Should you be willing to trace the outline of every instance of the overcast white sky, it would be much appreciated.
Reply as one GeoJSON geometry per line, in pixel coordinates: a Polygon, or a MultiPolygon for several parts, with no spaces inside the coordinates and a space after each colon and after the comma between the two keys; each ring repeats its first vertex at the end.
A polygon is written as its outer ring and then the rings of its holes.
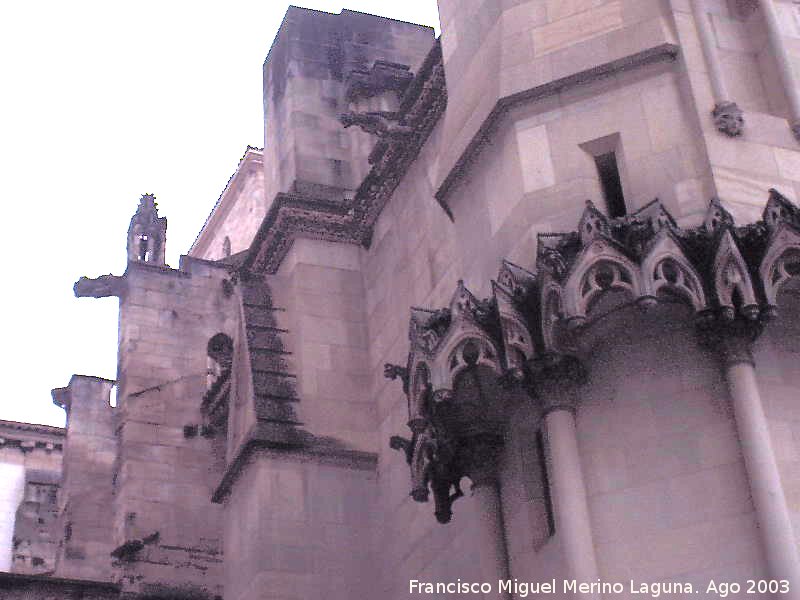
{"type": "MultiPolygon", "coordinates": [[[[248,144],[263,146],[261,67],[288,4],[269,0],[185,1],[44,0],[0,2],[0,188],[6,213],[0,239],[3,296],[0,314],[3,337],[0,418],[58,425],[64,425],[64,412],[51,404],[50,389],[66,385],[73,373],[116,378],[117,298],[75,299],[71,287],[78,277],[124,272],[127,226],[142,193],[155,193],[161,214],[168,217],[167,263],[177,267],[179,255],[187,251],[248,144]]],[[[342,2],[319,0],[295,4],[336,13],[347,8],[439,27],[435,0],[374,1],[354,0],[342,2]]]]}

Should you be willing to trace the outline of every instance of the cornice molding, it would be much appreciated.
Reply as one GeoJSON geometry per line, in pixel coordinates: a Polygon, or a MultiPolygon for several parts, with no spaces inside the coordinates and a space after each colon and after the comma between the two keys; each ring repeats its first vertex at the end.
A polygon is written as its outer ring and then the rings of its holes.
{"type": "Polygon", "coordinates": [[[4,420],[0,420],[0,431],[7,429],[11,429],[17,431],[22,431],[58,437],[63,437],[67,434],[65,428],[46,425],[4,420]]]}
{"type": "Polygon", "coordinates": [[[24,453],[40,450],[47,452],[63,452],[66,434],[66,429],[58,427],[2,420],[0,420],[0,447],[15,447],[24,453]]]}

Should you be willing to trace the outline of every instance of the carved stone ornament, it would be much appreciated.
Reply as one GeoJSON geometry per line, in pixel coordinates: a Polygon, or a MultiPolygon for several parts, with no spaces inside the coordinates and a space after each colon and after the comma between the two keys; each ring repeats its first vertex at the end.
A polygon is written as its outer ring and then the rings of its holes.
{"type": "Polygon", "coordinates": [[[380,138],[388,138],[392,137],[402,138],[414,133],[414,129],[401,123],[400,115],[394,112],[380,111],[359,113],[359,112],[350,111],[340,115],[339,118],[345,129],[355,125],[365,132],[380,138]]]}
{"type": "Polygon", "coordinates": [[[348,75],[346,81],[346,98],[351,102],[360,98],[369,98],[389,91],[393,91],[400,95],[404,92],[414,77],[408,65],[379,60],[376,60],[370,69],[363,69],[351,71],[348,75]]]}
{"type": "Polygon", "coordinates": [[[744,121],[743,112],[735,102],[726,101],[716,104],[712,112],[714,123],[718,130],[732,137],[738,136],[742,134],[744,127],[744,121]]]}
{"type": "Polygon", "coordinates": [[[799,141],[800,141],[800,122],[795,122],[791,124],[791,130],[795,138],[799,141]]]}
{"type": "Polygon", "coordinates": [[[445,523],[461,477],[478,477],[474,450],[480,440],[499,445],[505,425],[505,415],[515,387],[539,397],[542,410],[574,409],[587,373],[579,357],[581,336],[587,326],[630,303],[647,310],[659,303],[684,303],[692,309],[699,342],[718,351],[726,363],[752,360],[748,350],[768,319],[776,317],[779,293],[791,286],[800,286],[800,209],[772,189],[761,222],[739,227],[718,200],[711,201],[702,226],[683,230],[657,200],[631,215],[610,220],[588,202],[576,232],[539,235],[535,274],[504,260],[490,299],[478,300],[460,281],[449,306],[438,310],[412,309],[409,329],[410,348],[406,367],[387,365],[385,376],[404,380],[412,439],[393,438],[392,447],[404,451],[411,470],[413,499],[425,502],[430,488],[435,493],[439,520],[445,523]]]}
{"type": "Polygon", "coordinates": [[[83,276],[73,285],[73,290],[76,297],[90,297],[97,298],[115,296],[121,296],[126,289],[127,285],[125,277],[106,274],[93,279],[83,276]]]}
{"type": "Polygon", "coordinates": [[[413,309],[409,334],[411,345],[407,367],[386,365],[385,374],[388,378],[404,377],[404,389],[408,397],[411,440],[395,436],[390,443],[392,448],[404,451],[411,473],[412,486],[411,495],[416,501],[427,501],[430,489],[434,494],[436,518],[443,524],[450,520],[452,503],[462,495],[459,482],[466,475],[476,484],[490,477],[498,447],[502,447],[502,435],[506,420],[504,399],[509,384],[524,381],[533,346],[526,318],[519,309],[518,300],[532,284],[533,276],[515,265],[505,262],[500,277],[504,284],[494,283],[492,299],[479,300],[460,281],[448,307],[438,310],[413,309]]]}
{"type": "Polygon", "coordinates": [[[166,217],[159,217],[156,199],[153,194],[146,193],[141,196],[137,209],[131,219],[128,234],[127,248],[129,261],[150,263],[163,266],[165,262],[165,253],[167,222],[166,217]]]}

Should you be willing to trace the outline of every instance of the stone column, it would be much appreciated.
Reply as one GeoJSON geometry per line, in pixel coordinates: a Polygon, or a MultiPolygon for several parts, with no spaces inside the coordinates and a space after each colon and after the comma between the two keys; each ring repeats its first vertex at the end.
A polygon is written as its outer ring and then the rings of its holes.
{"type": "Polygon", "coordinates": [[[703,0],[691,0],[694,17],[704,56],[712,89],[715,105],[712,114],[715,125],[718,130],[730,136],[736,136],[742,132],[743,123],[742,110],[731,100],[724,77],[715,37],[710,25],[708,13],[705,9],[703,0]]]}
{"type": "Polygon", "coordinates": [[[795,137],[800,141],[800,93],[799,84],[793,70],[791,58],[783,39],[779,23],[779,18],[774,0],[759,0],[759,4],[764,15],[771,47],[777,63],[783,85],[789,104],[790,126],[795,137]]]}
{"type": "Polygon", "coordinates": [[[509,580],[509,564],[505,534],[497,469],[497,460],[501,446],[500,441],[489,441],[481,440],[471,445],[468,471],[468,475],[472,482],[472,496],[477,502],[479,523],[480,567],[481,581],[492,583],[493,593],[487,597],[499,600],[511,600],[511,595],[507,592],[499,590],[498,580],[509,580]]]}
{"type": "MultiPolygon", "coordinates": [[[[599,574],[593,542],[586,489],[582,473],[575,420],[575,414],[580,386],[585,378],[582,366],[573,358],[564,356],[556,366],[540,374],[537,383],[537,392],[543,403],[545,412],[544,418],[548,476],[555,523],[555,534],[562,548],[567,568],[566,579],[573,579],[580,583],[592,583],[597,581],[599,574]]],[[[581,598],[600,598],[599,594],[576,594],[581,598]]]]}
{"type": "Polygon", "coordinates": [[[739,438],[747,472],[758,524],[765,552],[769,575],[772,579],[789,581],[789,592],[780,596],[789,600],[800,600],[800,562],[790,516],[757,383],[753,358],[750,349],[750,341],[743,337],[731,335],[724,338],[720,344],[725,374],[733,405],[739,438]]]}
{"type": "MultiPolygon", "coordinates": [[[[574,579],[579,583],[592,583],[598,579],[598,571],[592,538],[586,491],[581,468],[578,448],[574,413],[568,409],[558,407],[549,411],[545,418],[546,435],[548,455],[548,471],[555,521],[556,535],[560,538],[568,570],[567,579],[574,579]]],[[[595,594],[586,594],[578,597],[593,598],[600,598],[595,594]]]]}

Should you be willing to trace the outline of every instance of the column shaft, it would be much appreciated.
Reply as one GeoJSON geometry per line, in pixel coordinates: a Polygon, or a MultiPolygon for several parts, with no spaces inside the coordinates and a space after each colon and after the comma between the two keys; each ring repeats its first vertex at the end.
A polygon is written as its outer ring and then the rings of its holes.
{"type": "Polygon", "coordinates": [[[739,437],[749,481],[770,575],[773,579],[784,579],[790,582],[790,593],[780,595],[788,600],[800,600],[800,564],[791,521],[757,384],[754,367],[750,362],[740,361],[726,365],[726,375],[734,410],[739,437]]]}
{"type": "Polygon", "coordinates": [[[793,70],[791,57],[784,42],[780,28],[778,14],[773,0],[758,0],[764,15],[771,47],[776,60],[786,95],[789,103],[790,119],[790,124],[796,136],[798,135],[797,129],[800,125],[800,90],[793,70]]]}
{"type": "Polygon", "coordinates": [[[472,493],[478,504],[479,527],[480,561],[482,581],[492,583],[493,597],[499,600],[511,600],[510,593],[499,591],[498,581],[509,579],[508,559],[499,491],[497,482],[493,479],[485,479],[472,486],[472,493]]]}
{"type": "MultiPolygon", "coordinates": [[[[599,577],[592,537],[586,490],[583,479],[578,448],[574,414],[570,410],[556,409],[550,411],[545,417],[548,451],[548,473],[554,511],[556,530],[555,534],[560,540],[568,568],[567,579],[574,579],[579,583],[594,583],[599,577]]],[[[583,598],[600,598],[595,594],[578,595],[583,598]]]]}
{"type": "Polygon", "coordinates": [[[708,71],[715,103],[719,104],[725,102],[731,101],[724,78],[716,42],[710,24],[708,15],[701,0],[692,0],[693,13],[708,71]]]}

